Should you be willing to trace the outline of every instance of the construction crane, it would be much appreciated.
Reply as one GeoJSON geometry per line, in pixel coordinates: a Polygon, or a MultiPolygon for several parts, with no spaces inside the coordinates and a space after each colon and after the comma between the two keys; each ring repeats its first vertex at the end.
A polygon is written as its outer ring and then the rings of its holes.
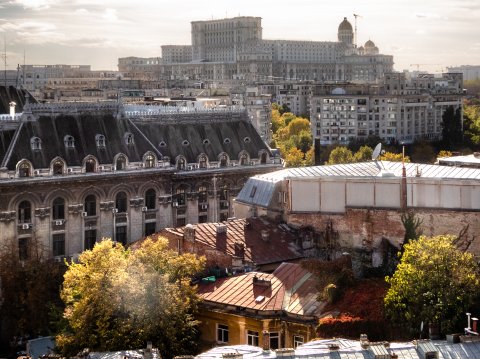
{"type": "Polygon", "coordinates": [[[355,19],[355,38],[353,44],[354,44],[356,48],[357,46],[357,42],[358,38],[357,33],[357,17],[363,17],[357,14],[353,14],[353,16],[355,19]]]}

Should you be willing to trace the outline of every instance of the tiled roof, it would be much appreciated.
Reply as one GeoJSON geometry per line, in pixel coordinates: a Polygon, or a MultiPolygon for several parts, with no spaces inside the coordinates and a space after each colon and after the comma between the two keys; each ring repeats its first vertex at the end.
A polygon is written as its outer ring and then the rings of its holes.
{"type": "MultiPolygon", "coordinates": [[[[244,260],[260,264],[276,263],[301,258],[304,256],[297,251],[294,242],[296,238],[293,234],[287,231],[282,227],[275,224],[259,218],[250,218],[248,219],[235,219],[220,223],[203,223],[195,225],[195,241],[206,245],[229,255],[235,256],[235,243],[239,242],[245,245],[244,260]],[[227,229],[226,234],[217,234],[217,227],[220,225],[226,225],[227,229]],[[267,240],[262,238],[262,231],[269,236],[267,240]]],[[[165,231],[176,236],[182,237],[184,234],[185,227],[179,227],[177,228],[166,228],[165,231]]]]}
{"type": "Polygon", "coordinates": [[[200,285],[199,293],[205,302],[222,305],[228,305],[262,311],[281,311],[293,315],[313,317],[319,315],[324,304],[316,300],[317,294],[315,277],[300,265],[292,263],[283,263],[271,274],[252,272],[228,278],[224,278],[212,283],[200,285]]]}

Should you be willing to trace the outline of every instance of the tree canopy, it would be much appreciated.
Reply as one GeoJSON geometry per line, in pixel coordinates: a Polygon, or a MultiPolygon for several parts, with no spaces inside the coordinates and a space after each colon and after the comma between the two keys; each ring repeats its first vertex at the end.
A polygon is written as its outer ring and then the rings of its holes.
{"type": "Polygon", "coordinates": [[[441,325],[443,330],[452,330],[453,325],[460,318],[471,303],[475,296],[479,285],[478,266],[472,254],[458,250],[455,245],[457,238],[453,236],[443,235],[444,236],[428,237],[422,236],[405,244],[404,251],[396,270],[392,277],[386,277],[387,282],[390,286],[384,300],[387,315],[398,323],[405,323],[413,331],[418,330],[421,323],[441,325]]]}
{"type": "Polygon", "coordinates": [[[193,318],[198,302],[194,287],[190,286],[190,277],[201,270],[205,261],[191,254],[179,254],[167,248],[167,239],[160,238],[155,241],[148,239],[144,241],[139,249],[131,251],[110,240],[104,240],[96,244],[94,248],[81,254],[78,263],[69,264],[65,277],[61,296],[66,306],[64,315],[69,325],[65,332],[57,336],[57,344],[63,354],[71,355],[86,347],[92,350],[107,351],[145,347],[148,340],[159,349],[162,357],[167,358],[182,354],[192,354],[196,347],[197,323],[193,318]]]}

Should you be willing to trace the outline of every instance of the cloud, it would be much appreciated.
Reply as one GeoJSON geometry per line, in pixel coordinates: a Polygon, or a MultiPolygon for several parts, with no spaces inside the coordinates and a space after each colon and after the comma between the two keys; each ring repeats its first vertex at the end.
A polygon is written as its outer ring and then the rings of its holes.
{"type": "Polygon", "coordinates": [[[27,9],[31,9],[40,10],[47,9],[53,4],[57,2],[56,0],[14,0],[14,3],[23,6],[23,8],[27,9]]]}
{"type": "Polygon", "coordinates": [[[102,16],[105,20],[110,22],[114,22],[118,20],[117,13],[117,9],[107,8],[103,14],[102,16]]]}

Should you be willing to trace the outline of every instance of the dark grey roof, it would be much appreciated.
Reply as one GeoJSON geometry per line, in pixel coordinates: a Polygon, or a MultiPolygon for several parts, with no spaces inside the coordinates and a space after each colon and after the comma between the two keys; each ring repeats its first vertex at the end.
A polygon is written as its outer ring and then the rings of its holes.
{"type": "Polygon", "coordinates": [[[35,119],[30,121],[23,119],[16,131],[0,129],[0,157],[2,165],[10,170],[14,170],[18,162],[23,159],[31,161],[34,168],[48,168],[52,160],[58,156],[64,159],[68,166],[81,166],[86,156],[91,155],[95,156],[101,164],[112,164],[116,155],[123,152],[131,162],[141,162],[146,152],[153,152],[159,159],[168,155],[172,164],[178,155],[184,155],[188,163],[197,162],[200,154],[205,153],[210,161],[218,161],[218,156],[225,151],[231,159],[237,160],[241,151],[245,150],[251,158],[258,158],[260,150],[270,151],[249,121],[246,112],[233,115],[227,112],[210,117],[209,114],[186,113],[174,115],[161,115],[147,119],[131,119],[117,115],[114,110],[84,111],[72,111],[75,107],[61,104],[67,108],[62,112],[57,110],[50,115],[43,104],[41,114],[28,116],[35,119]],[[31,140],[34,136],[41,139],[41,150],[34,151],[31,147],[31,140]],[[97,148],[96,135],[105,135],[105,148],[97,148]],[[72,136],[75,142],[74,148],[66,148],[64,141],[65,136],[72,136]],[[132,133],[135,143],[128,145],[125,140],[126,133],[132,133]],[[162,142],[166,143],[165,147],[158,146],[162,142]],[[203,143],[208,139],[208,144],[203,143]]]}
{"type": "MultiPolygon", "coordinates": [[[[29,94],[27,90],[21,90],[16,88],[12,86],[7,87],[3,86],[0,86],[0,114],[8,114],[10,111],[9,103],[13,100],[16,104],[16,112],[22,112],[24,106],[26,102],[26,95],[29,94]]],[[[33,103],[37,102],[30,94],[29,102],[33,103]]]]}

